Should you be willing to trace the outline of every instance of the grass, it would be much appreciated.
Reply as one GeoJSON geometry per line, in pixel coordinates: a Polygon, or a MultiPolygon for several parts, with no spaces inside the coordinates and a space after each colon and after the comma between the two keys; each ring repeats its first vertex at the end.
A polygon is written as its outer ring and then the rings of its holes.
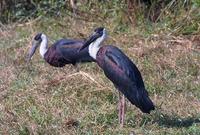
{"type": "Polygon", "coordinates": [[[0,134],[20,134],[24,135],[31,134],[106,134],[128,134],[132,133],[146,135],[173,134],[188,135],[195,135],[200,134],[200,68],[199,41],[197,37],[193,36],[189,37],[185,36],[170,36],[162,33],[148,34],[144,33],[143,37],[139,29],[134,30],[126,28],[130,31],[122,32],[116,32],[111,23],[106,24],[95,22],[86,22],[78,21],[76,24],[71,18],[66,17],[54,19],[41,17],[43,18],[36,21],[32,20],[24,24],[14,24],[6,27],[0,31],[0,90],[0,134]],[[119,128],[117,116],[117,110],[118,94],[112,84],[104,75],[101,69],[94,63],[79,65],[82,72],[77,73],[73,66],[67,65],[63,68],[55,68],[48,65],[45,61],[40,58],[38,51],[32,60],[32,64],[27,64],[24,60],[34,35],[39,32],[43,32],[47,34],[51,43],[60,38],[83,38],[88,36],[94,28],[100,25],[105,25],[109,32],[110,38],[105,42],[108,44],[114,44],[124,51],[136,64],[139,68],[142,74],[151,98],[158,108],[149,115],[142,114],[136,107],[128,103],[125,128],[119,128]]]}

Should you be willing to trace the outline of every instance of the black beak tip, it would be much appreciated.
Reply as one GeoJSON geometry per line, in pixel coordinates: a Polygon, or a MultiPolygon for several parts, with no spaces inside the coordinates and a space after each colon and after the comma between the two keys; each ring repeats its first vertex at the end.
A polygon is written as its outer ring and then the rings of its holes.
{"type": "Polygon", "coordinates": [[[82,49],[80,48],[76,51],[79,53],[82,49]]]}
{"type": "Polygon", "coordinates": [[[84,47],[80,47],[77,51],[78,53],[82,51],[85,47],[83,46],[84,47]]]}

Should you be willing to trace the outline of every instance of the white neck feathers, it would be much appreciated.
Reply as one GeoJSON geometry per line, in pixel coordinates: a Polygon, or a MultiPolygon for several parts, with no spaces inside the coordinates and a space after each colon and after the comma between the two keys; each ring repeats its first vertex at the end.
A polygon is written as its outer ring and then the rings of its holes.
{"type": "Polygon", "coordinates": [[[92,58],[96,59],[97,54],[100,48],[101,43],[104,41],[107,36],[105,29],[103,32],[103,35],[89,45],[89,54],[92,58]]]}
{"type": "Polygon", "coordinates": [[[100,48],[99,44],[101,43],[98,38],[97,40],[89,45],[89,54],[92,58],[96,59],[96,56],[100,48]]]}
{"type": "Polygon", "coordinates": [[[42,40],[40,46],[40,50],[39,51],[42,57],[43,59],[44,57],[44,56],[48,49],[48,40],[46,35],[44,34],[41,35],[42,40]]]}

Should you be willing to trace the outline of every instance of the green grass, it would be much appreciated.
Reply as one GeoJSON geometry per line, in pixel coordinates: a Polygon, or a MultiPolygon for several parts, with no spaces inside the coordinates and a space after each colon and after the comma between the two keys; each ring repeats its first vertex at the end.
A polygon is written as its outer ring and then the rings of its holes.
{"type": "Polygon", "coordinates": [[[0,126],[0,134],[20,134],[24,135],[31,134],[84,134],[88,135],[97,134],[129,134],[133,132],[137,134],[148,135],[174,134],[183,135],[195,135],[200,134],[200,71],[200,58],[198,45],[193,37],[189,38],[184,36],[168,36],[158,33],[159,29],[155,30],[149,28],[154,35],[143,33],[138,33],[141,28],[129,29],[129,25],[123,32],[117,31],[117,33],[111,23],[106,25],[110,36],[106,43],[110,44],[114,44],[124,51],[136,64],[139,68],[142,74],[151,98],[154,102],[156,106],[156,110],[149,115],[143,114],[134,106],[127,102],[128,106],[127,109],[125,127],[119,128],[117,112],[118,94],[111,82],[105,76],[100,68],[94,63],[80,65],[81,71],[86,73],[98,83],[96,83],[89,79],[81,73],[77,73],[73,66],[68,65],[63,68],[55,68],[50,66],[41,59],[38,50],[33,58],[31,64],[27,64],[24,60],[30,46],[33,36],[39,32],[43,32],[47,34],[51,43],[63,37],[72,38],[84,38],[79,34],[82,33],[86,38],[90,34],[95,27],[104,24],[97,22],[80,22],[76,24],[73,23],[74,20],[68,17],[59,18],[55,19],[42,17],[42,19],[35,21],[32,20],[26,24],[6,26],[8,29],[1,31],[0,42],[0,126]]]}

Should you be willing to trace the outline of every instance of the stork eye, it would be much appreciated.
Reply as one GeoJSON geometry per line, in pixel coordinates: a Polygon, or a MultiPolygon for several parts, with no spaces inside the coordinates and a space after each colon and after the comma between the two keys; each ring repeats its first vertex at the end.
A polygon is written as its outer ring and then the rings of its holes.
{"type": "Polygon", "coordinates": [[[42,33],[40,33],[36,35],[34,39],[34,40],[38,41],[42,39],[41,38],[42,33]]]}
{"type": "Polygon", "coordinates": [[[102,32],[104,28],[103,27],[99,27],[97,28],[93,31],[100,33],[102,32]]]}

